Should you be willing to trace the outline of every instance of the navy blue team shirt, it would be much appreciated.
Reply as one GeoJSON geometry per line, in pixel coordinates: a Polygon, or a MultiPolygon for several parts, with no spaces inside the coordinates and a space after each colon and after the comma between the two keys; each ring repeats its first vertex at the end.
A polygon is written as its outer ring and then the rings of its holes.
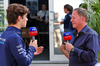
{"type": "Polygon", "coordinates": [[[70,26],[70,22],[72,14],[73,13],[67,13],[69,14],[65,15],[64,22],[64,29],[69,29],[70,28],[69,24],[70,26]]]}
{"type": "Polygon", "coordinates": [[[33,46],[29,46],[29,47],[26,51],[25,49],[25,45],[23,39],[19,36],[21,36],[21,30],[15,27],[11,26],[7,28],[0,37],[0,66],[29,66],[30,62],[31,63],[34,53],[36,50],[33,46]]]}
{"type": "Polygon", "coordinates": [[[94,66],[97,62],[97,56],[99,49],[99,39],[100,41],[98,34],[93,30],[88,27],[88,25],[86,25],[78,34],[77,38],[76,36],[77,34],[77,30],[74,30],[73,35],[73,39],[69,42],[75,47],[75,51],[74,52],[70,52],[69,61],[69,66],[94,66]]]}

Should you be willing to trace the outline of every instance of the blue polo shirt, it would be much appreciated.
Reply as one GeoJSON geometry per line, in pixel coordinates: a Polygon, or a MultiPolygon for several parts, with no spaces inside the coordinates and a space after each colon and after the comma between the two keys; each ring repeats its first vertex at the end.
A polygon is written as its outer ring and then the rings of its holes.
{"type": "Polygon", "coordinates": [[[14,27],[10,26],[12,27],[8,27],[3,33],[0,37],[0,66],[29,66],[29,64],[30,64],[34,54],[35,50],[36,49],[32,46],[28,46],[30,47],[26,50],[25,45],[23,39],[19,36],[21,36],[21,30],[15,27],[14,27]]]}
{"type": "Polygon", "coordinates": [[[72,13],[67,13],[69,14],[65,15],[64,22],[64,29],[69,29],[70,26],[69,25],[71,19],[72,13]]]}
{"type": "Polygon", "coordinates": [[[99,49],[99,39],[100,41],[98,34],[93,30],[88,27],[88,25],[86,25],[78,34],[77,38],[76,36],[77,34],[77,30],[74,31],[73,34],[74,35],[72,40],[70,42],[73,46],[74,44],[75,50],[74,52],[70,52],[69,65],[70,66],[94,66],[97,62],[97,56],[99,49]]]}

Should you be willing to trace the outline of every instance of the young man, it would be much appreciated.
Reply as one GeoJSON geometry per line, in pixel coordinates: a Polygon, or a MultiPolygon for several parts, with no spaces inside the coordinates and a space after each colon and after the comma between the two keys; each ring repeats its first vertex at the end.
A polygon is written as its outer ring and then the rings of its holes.
{"type": "Polygon", "coordinates": [[[67,52],[67,56],[69,56],[69,66],[94,66],[97,62],[97,56],[99,49],[99,37],[97,33],[95,31],[88,27],[87,23],[88,21],[88,14],[86,10],[87,9],[80,8],[76,8],[75,10],[74,8],[74,12],[73,10],[71,21],[73,25],[73,28],[77,29],[73,32],[74,37],[73,35],[73,37],[75,38],[71,39],[70,43],[65,42],[66,46],[66,50],[70,52],[70,56],[67,52]]]}
{"type": "MultiPolygon", "coordinates": [[[[64,24],[64,32],[71,32],[72,33],[74,29],[73,30],[72,24],[71,20],[70,22],[71,19],[73,8],[71,5],[67,4],[64,6],[64,12],[68,15],[65,15],[65,18],[63,22],[60,23],[63,24],[64,24]]],[[[61,47],[61,51],[63,52],[66,57],[68,57],[67,53],[68,53],[65,48],[64,41],[63,39],[61,47]]]]}
{"type": "Polygon", "coordinates": [[[44,4],[42,4],[42,10],[40,10],[37,14],[37,20],[38,20],[47,24],[49,21],[49,13],[47,9],[46,11],[46,5],[44,4]]]}
{"type": "Polygon", "coordinates": [[[37,44],[37,40],[34,41],[34,43],[31,39],[29,46],[29,47],[26,51],[25,46],[23,39],[21,37],[21,28],[22,28],[26,27],[27,19],[28,21],[27,16],[27,14],[30,12],[28,8],[27,7],[20,4],[12,4],[8,6],[7,13],[7,17],[9,26],[8,27],[3,33],[0,37],[0,66],[29,66],[29,65],[31,62],[33,58],[33,55],[37,55],[41,53],[43,49],[43,47],[39,47],[38,49],[37,44]]]}
{"type": "Polygon", "coordinates": [[[59,22],[62,24],[64,24],[64,32],[68,32],[70,29],[69,28],[73,29],[72,28],[71,24],[70,26],[71,20],[70,22],[71,19],[73,8],[71,5],[67,4],[64,6],[64,11],[66,14],[63,22],[59,22]]]}

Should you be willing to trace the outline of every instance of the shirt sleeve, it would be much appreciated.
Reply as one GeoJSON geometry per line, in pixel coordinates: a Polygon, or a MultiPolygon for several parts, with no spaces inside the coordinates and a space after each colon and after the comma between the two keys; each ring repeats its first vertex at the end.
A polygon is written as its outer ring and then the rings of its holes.
{"type": "Polygon", "coordinates": [[[47,11],[47,15],[45,16],[49,16],[49,11],[47,11]]]}
{"type": "Polygon", "coordinates": [[[86,49],[83,50],[78,48],[77,49],[76,47],[74,52],[77,54],[78,54],[79,58],[79,60],[83,60],[87,62],[91,62],[95,60],[97,57],[97,56],[99,49],[99,43],[98,36],[92,35],[92,37],[91,35],[87,41],[86,45],[86,49]]]}
{"type": "Polygon", "coordinates": [[[40,16],[40,11],[36,14],[39,16],[40,16]]]}
{"type": "Polygon", "coordinates": [[[30,66],[28,65],[32,62],[31,61],[33,58],[34,53],[36,50],[33,46],[29,46],[29,47],[26,51],[24,47],[23,48],[23,43],[21,39],[19,38],[16,37],[12,38],[9,44],[11,53],[15,59],[17,61],[18,65],[23,66],[30,66]]]}

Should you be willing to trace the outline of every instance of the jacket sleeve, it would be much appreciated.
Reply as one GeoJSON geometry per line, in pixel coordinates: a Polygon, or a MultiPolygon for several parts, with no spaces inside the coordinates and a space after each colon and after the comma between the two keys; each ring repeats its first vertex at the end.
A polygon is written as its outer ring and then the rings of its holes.
{"type": "Polygon", "coordinates": [[[31,61],[33,58],[34,53],[36,50],[33,46],[29,46],[29,47],[26,51],[23,45],[23,43],[21,39],[22,38],[14,37],[12,38],[11,39],[9,43],[9,45],[11,53],[15,59],[17,61],[18,65],[23,66],[30,66],[28,65],[32,62],[31,61]]]}
{"type": "Polygon", "coordinates": [[[99,43],[98,36],[93,35],[89,37],[89,39],[86,44],[86,49],[84,49],[84,50],[79,48],[75,48],[75,51],[74,51],[77,55],[78,53],[79,59],[79,60],[83,60],[87,62],[91,62],[95,60],[97,57],[97,56],[99,49],[99,43]]]}

